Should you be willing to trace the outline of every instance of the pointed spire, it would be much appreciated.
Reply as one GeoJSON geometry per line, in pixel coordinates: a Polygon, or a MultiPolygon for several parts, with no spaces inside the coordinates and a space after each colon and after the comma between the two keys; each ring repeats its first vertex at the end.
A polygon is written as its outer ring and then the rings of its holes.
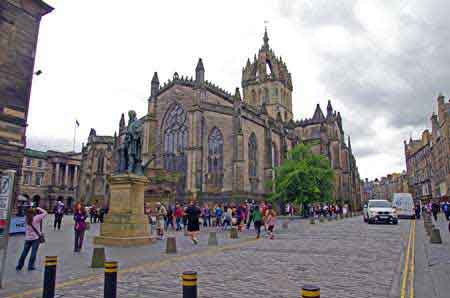
{"type": "Polygon", "coordinates": [[[240,90],[238,86],[235,90],[234,99],[236,101],[241,101],[241,99],[240,90]]]}
{"type": "Polygon", "coordinates": [[[269,40],[267,32],[267,27],[265,27],[265,30],[263,39],[264,43],[264,47],[267,48],[269,47],[268,42],[269,40]]]}
{"type": "Polygon", "coordinates": [[[203,65],[202,58],[199,58],[195,71],[196,71],[196,75],[195,79],[197,84],[202,84],[204,81],[204,76],[205,70],[203,65]]]}
{"type": "Polygon", "coordinates": [[[331,117],[333,114],[333,109],[331,104],[331,100],[328,100],[327,109],[327,118],[331,117]]]}
{"type": "Polygon", "coordinates": [[[119,124],[119,129],[120,127],[119,131],[123,128],[125,127],[125,120],[124,113],[122,113],[121,116],[119,124]]]}
{"type": "Polygon", "coordinates": [[[323,113],[319,104],[317,104],[316,107],[312,120],[315,121],[321,121],[325,119],[325,117],[323,113]]]}
{"type": "Polygon", "coordinates": [[[152,77],[151,84],[151,97],[155,97],[157,94],[160,87],[159,80],[157,73],[158,72],[154,72],[153,79],[152,77]]]}

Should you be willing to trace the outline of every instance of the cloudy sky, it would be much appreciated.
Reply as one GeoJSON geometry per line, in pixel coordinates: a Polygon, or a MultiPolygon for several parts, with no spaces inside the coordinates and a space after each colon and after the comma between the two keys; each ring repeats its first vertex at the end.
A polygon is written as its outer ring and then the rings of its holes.
{"type": "Polygon", "coordinates": [[[327,99],[331,99],[334,108],[342,112],[345,133],[351,136],[353,148],[362,177],[373,178],[404,169],[403,139],[418,138],[421,131],[430,126],[429,119],[439,92],[449,95],[450,69],[448,64],[450,56],[450,1],[414,0],[332,0],[290,0],[268,1],[257,0],[201,1],[84,0],[70,1],[45,0],[56,9],[42,20],[35,68],[44,72],[34,79],[29,117],[28,146],[38,149],[72,150],[75,118],[82,124],[77,131],[76,150],[86,141],[91,126],[99,134],[112,135],[117,128],[121,113],[133,109],[142,117],[146,112],[152,74],[157,71],[161,81],[167,81],[175,71],[182,75],[193,75],[198,57],[203,57],[207,79],[231,92],[240,85],[241,71],[248,57],[252,57],[262,44],[264,21],[268,21],[269,43],[278,56],[282,56],[292,74],[294,86],[293,105],[295,120],[312,116],[316,103],[320,103],[325,111],[327,99]]]}

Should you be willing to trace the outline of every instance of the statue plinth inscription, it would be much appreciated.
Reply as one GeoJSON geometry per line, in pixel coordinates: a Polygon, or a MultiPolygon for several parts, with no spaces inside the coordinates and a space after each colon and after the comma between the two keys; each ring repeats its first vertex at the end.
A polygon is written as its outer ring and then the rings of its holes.
{"type": "Polygon", "coordinates": [[[131,246],[147,244],[152,241],[149,231],[149,224],[147,216],[144,213],[144,188],[148,181],[146,177],[133,174],[118,174],[110,177],[109,181],[111,190],[110,205],[109,211],[105,218],[104,222],[100,228],[100,236],[95,237],[94,241],[96,244],[116,246],[131,246]]]}

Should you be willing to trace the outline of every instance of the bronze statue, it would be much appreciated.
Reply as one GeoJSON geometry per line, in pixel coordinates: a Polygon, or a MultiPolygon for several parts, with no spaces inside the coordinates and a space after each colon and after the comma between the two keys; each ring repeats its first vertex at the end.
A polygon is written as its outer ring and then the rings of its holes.
{"type": "Polygon", "coordinates": [[[119,159],[117,173],[131,173],[139,175],[144,175],[145,170],[151,162],[155,159],[155,155],[144,164],[142,164],[142,146],[143,130],[142,121],[138,120],[136,116],[136,112],[131,109],[128,113],[129,118],[124,140],[119,146],[119,159]]]}

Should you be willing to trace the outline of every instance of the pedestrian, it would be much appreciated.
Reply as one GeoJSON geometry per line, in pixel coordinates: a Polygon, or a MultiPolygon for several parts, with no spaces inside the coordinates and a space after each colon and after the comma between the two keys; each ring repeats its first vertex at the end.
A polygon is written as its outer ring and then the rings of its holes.
{"type": "Polygon", "coordinates": [[[263,218],[263,217],[258,205],[255,205],[253,209],[251,217],[253,220],[256,233],[256,239],[259,239],[260,237],[261,229],[263,218]]]}
{"type": "Polygon", "coordinates": [[[215,223],[216,227],[218,227],[222,226],[222,222],[223,210],[221,206],[222,205],[216,205],[215,212],[215,223]]]}
{"type": "Polygon", "coordinates": [[[75,235],[74,252],[80,252],[82,248],[83,244],[84,237],[85,231],[87,227],[86,219],[88,217],[84,207],[81,203],[77,203],[75,207],[74,214],[74,219],[75,223],[74,228],[75,235]]]}
{"type": "Polygon", "coordinates": [[[245,210],[243,204],[239,204],[238,208],[236,210],[236,222],[239,233],[240,232],[242,231],[242,228],[245,216],[245,210]]]}
{"type": "Polygon", "coordinates": [[[207,206],[207,204],[204,204],[204,206],[201,211],[201,215],[203,223],[203,227],[208,227],[208,220],[207,220],[209,209],[207,206]]]}
{"type": "Polygon", "coordinates": [[[183,210],[180,205],[180,204],[177,203],[175,209],[175,213],[176,227],[176,231],[181,231],[181,223],[183,215],[183,210]]]}
{"type": "Polygon", "coordinates": [[[227,227],[232,225],[232,208],[229,206],[228,206],[225,213],[225,217],[223,223],[223,230],[226,230],[227,227]]]}
{"type": "Polygon", "coordinates": [[[416,202],[415,206],[414,210],[415,208],[415,213],[416,219],[420,219],[421,213],[420,203],[418,202],[416,202]]]}
{"type": "Polygon", "coordinates": [[[447,221],[449,220],[450,214],[450,207],[448,202],[447,201],[442,205],[442,209],[447,221]]]}
{"type": "Polygon", "coordinates": [[[21,271],[24,265],[26,258],[31,248],[31,254],[29,260],[28,267],[28,271],[35,270],[35,262],[39,246],[43,238],[42,230],[40,230],[41,224],[43,219],[47,216],[47,212],[43,209],[39,207],[35,208],[29,208],[26,213],[26,224],[25,241],[23,250],[17,264],[16,269],[17,271],[21,271]]]}
{"type": "Polygon", "coordinates": [[[437,220],[437,215],[439,212],[440,208],[439,204],[435,201],[434,200],[431,206],[431,209],[433,216],[436,222],[438,219],[437,220]]]}
{"type": "MultiPolygon", "coordinates": [[[[249,212],[249,213],[247,221],[247,227],[246,225],[247,230],[250,230],[250,226],[252,221],[254,222],[254,216],[253,218],[255,207],[257,206],[251,205],[250,204],[248,208],[249,212]]],[[[258,210],[260,213],[259,209],[258,207],[258,210]]]]}
{"type": "Polygon", "coordinates": [[[90,223],[96,223],[97,219],[97,207],[94,203],[89,210],[90,218],[90,223]]]}
{"type": "Polygon", "coordinates": [[[104,222],[105,208],[104,206],[100,208],[98,215],[98,220],[101,224],[102,223],[104,222]]]}
{"type": "Polygon", "coordinates": [[[54,232],[56,229],[60,230],[62,221],[64,215],[65,209],[64,203],[62,201],[58,200],[55,206],[53,211],[54,215],[54,232]]]}
{"type": "Polygon", "coordinates": [[[156,207],[156,224],[157,234],[160,240],[163,240],[164,238],[164,233],[165,219],[167,215],[167,211],[163,205],[159,202],[157,202],[156,207]]]}
{"type": "Polygon", "coordinates": [[[174,207],[169,205],[167,209],[167,215],[165,217],[165,228],[168,232],[169,226],[171,226],[173,230],[175,230],[174,221],[174,207]]]}
{"type": "Polygon", "coordinates": [[[188,234],[194,244],[198,244],[198,240],[197,238],[199,233],[200,227],[199,218],[201,214],[201,209],[196,206],[194,201],[190,201],[188,209],[187,207],[186,212],[188,219],[187,228],[188,234]]]}
{"type": "Polygon", "coordinates": [[[276,222],[276,213],[275,211],[271,206],[268,211],[267,225],[268,225],[269,238],[273,240],[274,238],[274,230],[276,222]]]}
{"type": "Polygon", "coordinates": [[[150,205],[148,203],[144,203],[144,213],[148,218],[150,226],[152,223],[151,211],[152,212],[150,205]]]}

